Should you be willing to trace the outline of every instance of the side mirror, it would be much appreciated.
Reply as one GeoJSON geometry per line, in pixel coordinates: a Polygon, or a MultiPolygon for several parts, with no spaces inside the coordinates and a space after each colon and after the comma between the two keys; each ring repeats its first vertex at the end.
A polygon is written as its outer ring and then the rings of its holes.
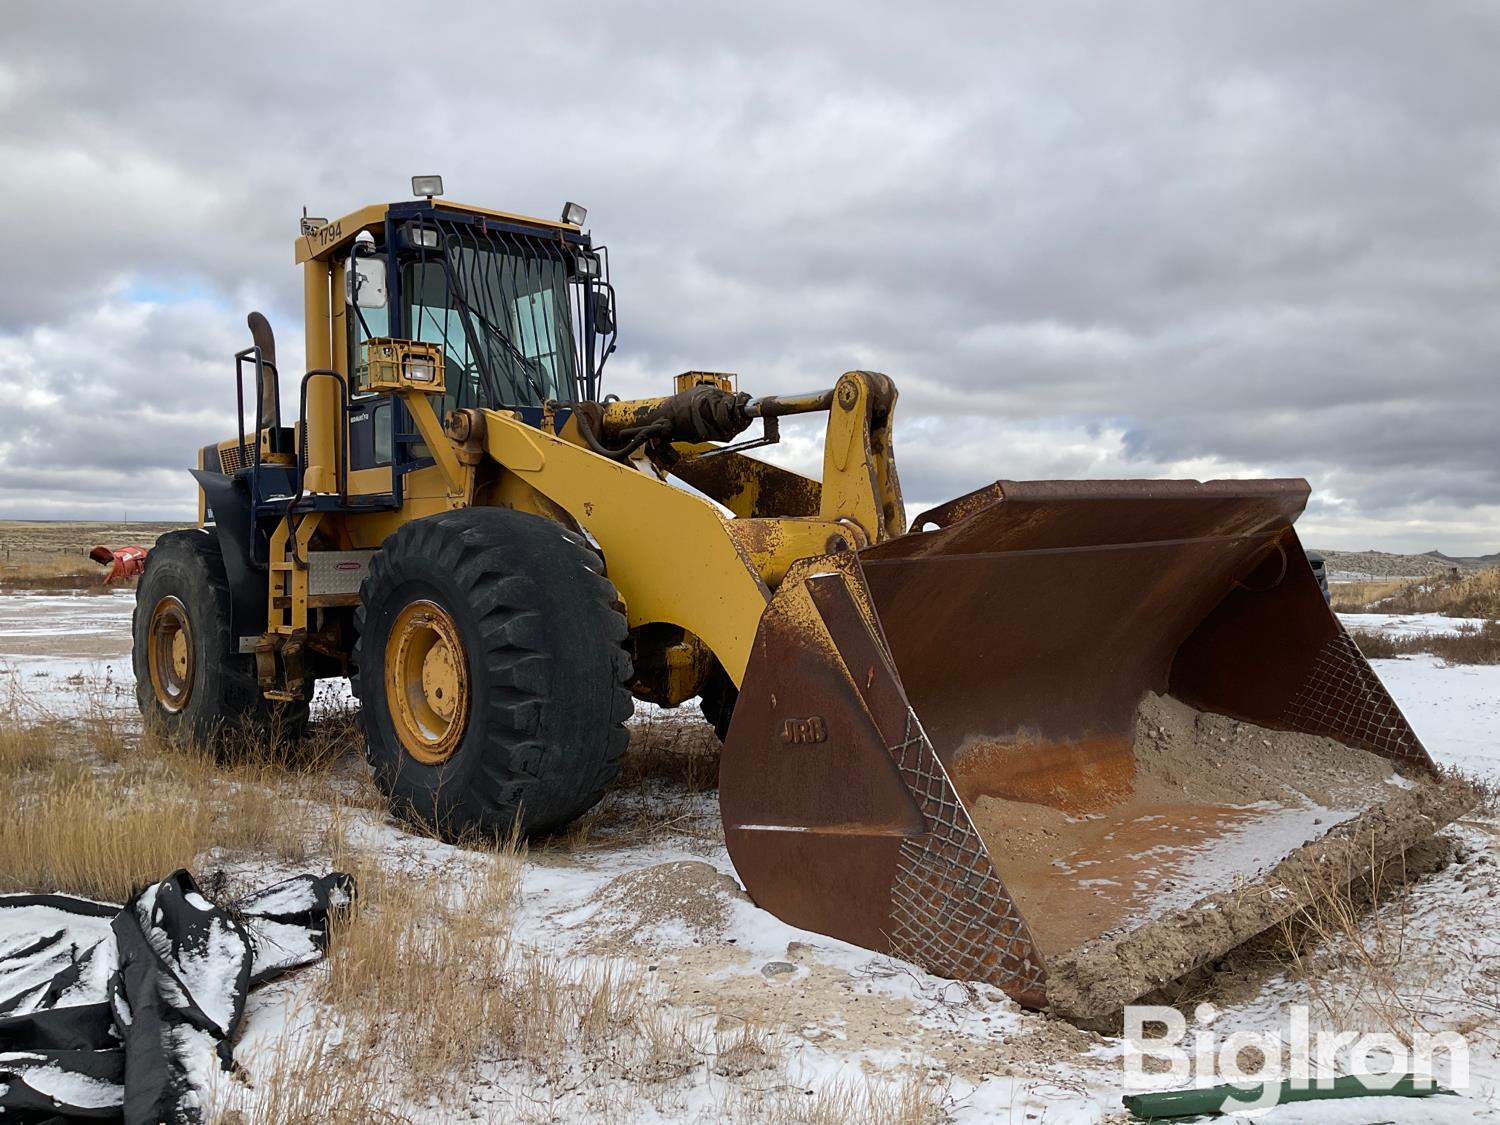
{"type": "Polygon", "coordinates": [[[616,329],[611,297],[606,289],[596,287],[592,292],[594,329],[598,335],[610,335],[616,329]]]}
{"type": "Polygon", "coordinates": [[[388,300],[386,262],[382,256],[355,256],[350,258],[345,275],[346,302],[361,308],[385,308],[388,300]]]}

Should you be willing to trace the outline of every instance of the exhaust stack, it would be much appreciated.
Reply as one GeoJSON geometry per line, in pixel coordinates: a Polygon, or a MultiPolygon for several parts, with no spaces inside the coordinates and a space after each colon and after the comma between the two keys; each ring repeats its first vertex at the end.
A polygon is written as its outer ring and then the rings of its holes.
{"type": "Polygon", "coordinates": [[[260,349],[263,367],[262,375],[260,412],[263,428],[271,428],[279,423],[279,384],[274,335],[268,320],[259,310],[248,313],[247,322],[254,345],[260,349]]]}

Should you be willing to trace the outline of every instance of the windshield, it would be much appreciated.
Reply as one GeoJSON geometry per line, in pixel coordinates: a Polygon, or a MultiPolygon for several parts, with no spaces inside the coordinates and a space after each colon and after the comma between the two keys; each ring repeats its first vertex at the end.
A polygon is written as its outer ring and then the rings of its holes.
{"type": "Polygon", "coordinates": [[[446,353],[444,411],[477,406],[538,406],[548,399],[567,401],[575,395],[575,349],[569,301],[567,266],[560,246],[483,232],[461,232],[445,225],[442,252],[408,263],[403,270],[402,290],[411,339],[441,343],[446,353]]]}

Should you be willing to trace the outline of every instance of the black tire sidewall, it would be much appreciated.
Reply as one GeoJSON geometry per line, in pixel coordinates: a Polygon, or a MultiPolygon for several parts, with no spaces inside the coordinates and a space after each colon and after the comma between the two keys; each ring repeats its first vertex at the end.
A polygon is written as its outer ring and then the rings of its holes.
{"type": "Polygon", "coordinates": [[[476,720],[482,688],[477,660],[483,644],[475,623],[469,616],[466,594],[452,577],[437,573],[407,574],[412,569],[394,560],[397,581],[383,590],[377,605],[366,611],[360,658],[371,679],[359,690],[370,762],[380,788],[390,796],[398,811],[441,834],[452,834],[451,818],[440,799],[445,795],[469,789],[484,752],[483,739],[476,720]],[[453,620],[462,641],[470,686],[471,707],[463,737],[449,759],[433,766],[419,761],[406,752],[396,733],[384,679],[385,655],[395,618],[404,606],[422,598],[433,601],[453,620]]]}
{"type": "Polygon", "coordinates": [[[363,589],[355,680],[370,763],[377,783],[398,815],[444,837],[504,836],[519,826],[526,835],[550,831],[575,818],[598,800],[619,769],[632,702],[624,687],[631,670],[623,645],[626,626],[612,585],[601,575],[599,558],[575,535],[550,520],[509,509],[479,507],[426,518],[397,529],[374,561],[363,589]],[[402,608],[423,598],[437,604],[453,622],[462,643],[469,680],[469,715],[461,740],[448,760],[432,766],[407,754],[396,731],[385,684],[385,662],[393,625],[402,608]]]}
{"type": "Polygon", "coordinates": [[[172,737],[208,745],[226,730],[249,722],[262,723],[271,716],[254,678],[253,657],[237,653],[231,628],[227,584],[217,538],[198,530],[165,535],[148,554],[146,567],[137,589],[133,623],[133,664],[140,710],[172,737]],[[156,697],[149,670],[149,624],[156,605],[164,598],[176,597],[184,607],[192,640],[193,662],[191,691],[181,710],[167,711],[156,697]]]}

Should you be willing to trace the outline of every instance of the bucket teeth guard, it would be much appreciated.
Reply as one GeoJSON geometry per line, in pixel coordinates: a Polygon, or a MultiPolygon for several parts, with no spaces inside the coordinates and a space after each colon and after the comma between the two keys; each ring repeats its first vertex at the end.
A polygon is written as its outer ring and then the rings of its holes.
{"type": "Polygon", "coordinates": [[[1272,728],[1326,735],[1421,771],[1434,771],[1425,750],[1324,601],[1291,525],[1307,501],[1307,484],[1299,481],[999,482],[919,517],[911,533],[863,550],[801,561],[790,570],[762,618],[723,753],[719,791],[729,852],[753,899],[788,923],[912,961],[941,976],[990,982],[1030,1007],[1047,1005],[1047,958],[1132,922],[1069,934],[1067,919],[1025,917],[1002,873],[1011,857],[992,853],[973,822],[969,803],[983,796],[1048,806],[1084,820],[1132,793],[1134,715],[1146,692],[1170,693],[1192,706],[1272,728]]]}
{"type": "Polygon", "coordinates": [[[730,855],[756,902],[792,924],[900,956],[946,976],[994,982],[1027,1003],[1042,1004],[1044,972],[1026,923],[1010,898],[947,772],[906,699],[854,556],[805,560],[789,575],[762,622],[721,765],[721,803],[730,855]]]}

